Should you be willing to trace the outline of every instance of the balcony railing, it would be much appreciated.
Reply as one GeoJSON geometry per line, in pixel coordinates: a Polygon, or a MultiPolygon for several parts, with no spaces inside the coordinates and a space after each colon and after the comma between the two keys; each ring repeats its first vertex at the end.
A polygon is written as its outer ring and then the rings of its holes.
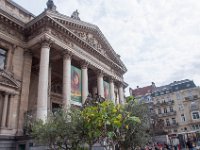
{"type": "Polygon", "coordinates": [[[172,128],[176,128],[180,125],[177,123],[171,123],[173,124],[165,125],[166,130],[167,129],[172,128]]]}
{"type": "Polygon", "coordinates": [[[170,112],[158,114],[158,117],[164,117],[176,115],[176,111],[171,111],[173,112],[170,112]]]}
{"type": "Polygon", "coordinates": [[[174,100],[169,101],[165,102],[166,101],[162,102],[158,102],[154,105],[157,106],[167,106],[174,105],[174,100]]]}
{"type": "Polygon", "coordinates": [[[198,95],[192,95],[194,96],[185,97],[185,101],[193,100],[197,100],[199,98],[198,95]]]}

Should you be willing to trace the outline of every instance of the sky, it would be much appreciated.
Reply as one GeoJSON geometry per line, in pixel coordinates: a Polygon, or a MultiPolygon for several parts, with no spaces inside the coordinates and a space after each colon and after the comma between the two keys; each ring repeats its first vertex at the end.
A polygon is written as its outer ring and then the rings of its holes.
{"type": "MultiPolygon", "coordinates": [[[[149,85],[153,82],[158,86],[185,79],[192,79],[198,87],[200,84],[200,8],[200,0],[54,0],[54,3],[57,7],[57,11],[68,16],[71,16],[72,12],[78,9],[82,21],[88,22],[97,25],[101,30],[114,49],[121,57],[128,70],[128,72],[124,75],[124,79],[133,90],[137,86],[141,87],[149,85]]],[[[13,0],[35,15],[40,14],[46,7],[47,0],[13,0]]]]}

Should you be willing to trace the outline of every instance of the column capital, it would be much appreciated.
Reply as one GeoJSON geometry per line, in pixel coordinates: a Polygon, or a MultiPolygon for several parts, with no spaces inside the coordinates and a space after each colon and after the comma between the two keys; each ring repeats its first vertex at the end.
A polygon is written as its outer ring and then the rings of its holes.
{"type": "Polygon", "coordinates": [[[43,47],[50,48],[53,43],[53,40],[50,38],[46,36],[44,36],[40,39],[41,43],[41,47],[42,47],[45,48],[43,47]]]}
{"type": "Polygon", "coordinates": [[[105,73],[104,72],[103,70],[99,69],[98,71],[97,69],[97,74],[98,76],[102,76],[103,77],[105,73]]]}
{"type": "Polygon", "coordinates": [[[117,84],[117,86],[118,88],[123,87],[123,83],[118,81],[117,84]]]}
{"type": "Polygon", "coordinates": [[[72,52],[65,49],[66,50],[63,50],[62,54],[64,59],[65,58],[71,59],[72,55],[72,52]]]}
{"type": "Polygon", "coordinates": [[[84,69],[88,68],[89,62],[85,60],[83,60],[79,63],[81,64],[81,68],[84,69]]]}
{"type": "Polygon", "coordinates": [[[109,78],[109,82],[112,83],[114,82],[115,78],[111,76],[109,77],[107,78],[109,78]]]}

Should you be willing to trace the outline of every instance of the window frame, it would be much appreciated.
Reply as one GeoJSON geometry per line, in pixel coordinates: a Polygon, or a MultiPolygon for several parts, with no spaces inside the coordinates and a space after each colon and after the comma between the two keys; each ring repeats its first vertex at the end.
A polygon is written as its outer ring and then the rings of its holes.
{"type": "MultiPolygon", "coordinates": [[[[193,111],[193,112],[191,112],[191,115],[193,120],[197,120],[200,119],[200,114],[199,114],[199,111],[193,111]],[[198,117],[197,116],[194,118],[194,113],[198,113],[198,117]]],[[[197,115],[197,114],[196,115],[197,115]]]]}
{"type": "Polygon", "coordinates": [[[3,56],[4,58],[4,65],[2,69],[0,66],[0,70],[5,70],[6,69],[7,61],[8,50],[2,47],[0,47],[0,56],[3,56]],[[1,53],[1,50],[6,52],[4,53],[6,54],[1,53]]]}

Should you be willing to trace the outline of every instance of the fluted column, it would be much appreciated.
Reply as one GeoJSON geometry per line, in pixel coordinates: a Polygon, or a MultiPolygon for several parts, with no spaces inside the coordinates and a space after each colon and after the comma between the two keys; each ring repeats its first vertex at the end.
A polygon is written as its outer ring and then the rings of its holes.
{"type": "Polygon", "coordinates": [[[102,97],[104,97],[104,91],[103,78],[103,73],[101,70],[98,74],[97,78],[97,82],[98,94],[99,95],[102,97]]]}
{"type": "Polygon", "coordinates": [[[4,98],[3,111],[2,116],[1,127],[6,127],[6,123],[8,111],[8,104],[9,96],[6,92],[4,98]]]}
{"type": "Polygon", "coordinates": [[[83,62],[81,67],[82,73],[82,102],[84,105],[86,98],[87,100],[88,92],[88,63],[87,62],[83,62]]]}
{"type": "Polygon", "coordinates": [[[114,83],[113,79],[110,79],[110,98],[113,102],[114,104],[115,102],[115,98],[114,87],[114,83]]]}
{"type": "Polygon", "coordinates": [[[49,63],[50,45],[50,43],[46,41],[42,43],[41,51],[40,62],[39,77],[38,90],[37,107],[37,117],[38,119],[42,119],[44,121],[46,120],[48,109],[48,83],[49,63]]]}
{"type": "Polygon", "coordinates": [[[123,86],[124,85],[120,84],[118,89],[119,93],[119,101],[120,103],[124,103],[124,93],[123,86]]]}
{"type": "Polygon", "coordinates": [[[69,108],[71,104],[70,105],[71,97],[71,54],[70,52],[66,52],[65,54],[64,52],[63,61],[63,100],[64,108],[68,109],[69,108]]]}

